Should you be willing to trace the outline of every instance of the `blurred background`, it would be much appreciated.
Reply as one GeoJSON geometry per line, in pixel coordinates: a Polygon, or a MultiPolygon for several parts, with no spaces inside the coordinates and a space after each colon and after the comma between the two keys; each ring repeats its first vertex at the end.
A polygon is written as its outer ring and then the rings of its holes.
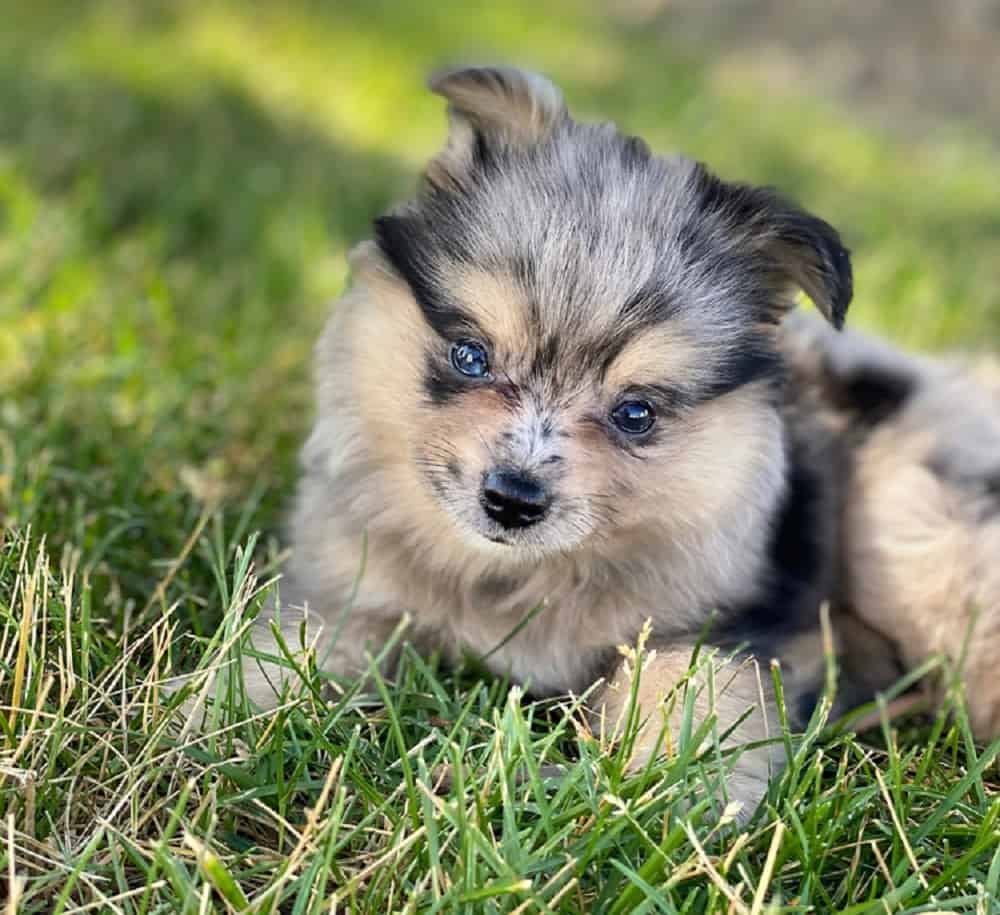
{"type": "Polygon", "coordinates": [[[135,614],[211,507],[223,508],[170,586],[197,628],[211,625],[210,558],[258,527],[274,530],[295,476],[295,454],[310,415],[309,353],[330,303],[346,281],[345,253],[386,206],[413,193],[421,165],[445,138],[444,104],[422,88],[429,69],[452,62],[504,61],[541,69],[559,83],[579,118],[613,119],[660,151],[679,150],[707,162],[728,178],[775,184],[838,227],[855,253],[857,297],[852,319],[907,344],[938,348],[995,346],[1000,325],[1000,3],[981,0],[829,0],[790,4],[785,0],[512,0],[273,2],[0,0],[0,513],[7,531],[46,539],[54,559],[79,561],[108,620],[135,614]]]}

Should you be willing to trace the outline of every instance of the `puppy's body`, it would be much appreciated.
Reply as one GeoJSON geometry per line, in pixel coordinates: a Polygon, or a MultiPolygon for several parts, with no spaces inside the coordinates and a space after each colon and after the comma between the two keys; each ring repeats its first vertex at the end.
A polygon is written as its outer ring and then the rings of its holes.
{"type": "MultiPolygon", "coordinates": [[[[628,692],[616,655],[651,620],[656,656],[644,671],[640,699],[650,718],[646,747],[652,746],[663,722],[659,703],[689,672],[691,654],[711,614],[715,705],[722,731],[739,721],[729,741],[761,740],[769,735],[769,689],[746,659],[782,658],[792,710],[805,717],[822,676],[819,605],[835,597],[841,560],[860,568],[865,560],[840,549],[841,506],[864,497],[858,479],[844,473],[845,413],[826,404],[828,389],[802,352],[823,350],[825,336],[781,328],[796,289],[804,289],[831,323],[840,326],[851,295],[850,263],[834,229],[764,190],[725,183],[688,160],[654,158],[639,140],[571,120],[555,87],[530,73],[492,69],[445,73],[433,86],[452,103],[449,144],[430,166],[418,200],[377,222],[376,239],[355,250],[353,289],[340,301],[318,347],[318,420],[304,453],[305,471],[292,520],[293,552],[281,593],[281,628],[295,633],[306,607],[320,663],[332,674],[358,675],[406,614],[410,640],[454,657],[469,651],[538,693],[578,692],[607,677],[596,706],[613,719],[628,692]]],[[[745,802],[760,799],[774,753],[765,748],[741,756],[729,789],[745,802]]],[[[262,706],[273,703],[282,673],[267,665],[248,674],[247,693],[262,706]]],[[[708,666],[691,679],[706,714],[708,666]]],[[[859,678],[869,690],[888,677],[881,666],[859,678]]],[[[862,608],[862,615],[877,626],[886,619],[862,608]]]]}
{"type": "Polygon", "coordinates": [[[976,366],[961,360],[917,358],[850,331],[833,335],[818,322],[798,320],[789,336],[788,359],[801,384],[812,388],[841,447],[845,487],[841,504],[840,563],[836,604],[892,639],[901,660],[909,668],[938,653],[961,663],[972,727],[985,740],[1000,733],[1000,680],[993,669],[1000,640],[1000,373],[992,362],[976,366]]]}

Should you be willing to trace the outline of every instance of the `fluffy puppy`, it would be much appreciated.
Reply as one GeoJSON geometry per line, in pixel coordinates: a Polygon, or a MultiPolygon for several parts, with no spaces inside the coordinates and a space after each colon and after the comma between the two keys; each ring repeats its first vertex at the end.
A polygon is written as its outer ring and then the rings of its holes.
{"type": "MultiPolygon", "coordinates": [[[[662,700],[684,681],[697,692],[695,707],[707,715],[711,690],[719,731],[735,744],[769,736],[769,674],[761,678],[748,658],[783,657],[792,706],[807,715],[822,669],[818,609],[833,587],[837,491],[823,434],[786,386],[780,327],[799,289],[839,328],[853,292],[849,256],[833,227],[764,189],[724,182],[694,161],[653,156],[641,140],[570,118],[558,89],[541,77],[512,69],[462,69],[436,75],[430,87],[449,101],[450,133],[416,200],[375,221],[375,237],[352,252],[353,287],[337,304],[317,349],[318,419],[304,451],[304,472],[291,525],[293,553],[282,586],[280,623],[290,644],[304,622],[323,668],[346,677],[359,673],[407,613],[412,641],[455,657],[470,651],[540,695],[585,690],[603,676],[608,684],[594,704],[614,723],[630,688],[617,651],[651,620],[655,653],[642,672],[638,696],[648,724],[635,761],[641,762],[673,719],[662,700]],[[711,644],[721,651],[690,678],[692,652],[713,612],[711,644]]],[[[772,750],[744,753],[729,780],[730,794],[752,805],[765,791],[772,750]]],[[[247,672],[246,691],[259,705],[272,705],[284,674],[266,663],[247,672]]],[[[275,650],[266,625],[254,640],[265,655],[275,650]]]]}
{"type": "MultiPolygon", "coordinates": [[[[781,658],[793,713],[808,716],[823,670],[819,606],[834,595],[840,559],[838,525],[845,500],[868,503],[863,476],[844,478],[835,412],[818,408],[825,387],[789,376],[782,325],[801,289],[831,325],[840,328],[853,291],[849,257],[834,228],[765,189],[724,182],[692,160],[655,157],[641,140],[570,118],[558,89],[537,75],[506,68],[473,68],[438,74],[430,87],[449,101],[450,132],[416,199],[376,221],[374,237],[352,252],[353,286],[337,304],[317,348],[318,417],[304,452],[304,473],[291,523],[292,555],[281,589],[280,625],[292,645],[303,630],[325,671],[346,677],[360,673],[406,614],[411,642],[455,657],[469,651],[539,695],[584,690],[604,677],[594,712],[613,723],[625,704],[633,671],[621,668],[617,646],[633,642],[650,619],[655,651],[642,670],[637,694],[647,723],[634,761],[677,739],[675,706],[665,700],[680,684],[694,691],[698,714],[713,714],[728,744],[763,741],[774,724],[768,676],[759,677],[752,659],[781,658]],[[707,661],[692,672],[691,654],[713,613],[707,661]],[[660,745],[664,724],[675,732],[660,745]]],[[[729,794],[752,808],[765,790],[775,751],[765,746],[742,754],[728,780],[729,794]]],[[[261,706],[273,705],[285,672],[264,662],[246,670],[246,692],[261,706]]],[[[867,619],[885,622],[873,608],[891,588],[867,579],[852,596],[867,619]]],[[[263,655],[277,653],[266,624],[254,638],[263,655]]],[[[851,555],[848,563],[867,575],[866,559],[851,555]]]]}
{"type": "Polygon", "coordinates": [[[820,322],[797,319],[786,326],[786,353],[800,388],[812,386],[841,445],[845,484],[841,512],[841,569],[836,603],[893,640],[903,664],[913,666],[935,654],[954,660],[962,673],[971,725],[978,736],[986,741],[1000,733],[1000,681],[994,667],[1000,640],[1000,371],[995,363],[974,364],[950,359],[934,360],[907,354],[854,332],[830,333],[820,322]]]}

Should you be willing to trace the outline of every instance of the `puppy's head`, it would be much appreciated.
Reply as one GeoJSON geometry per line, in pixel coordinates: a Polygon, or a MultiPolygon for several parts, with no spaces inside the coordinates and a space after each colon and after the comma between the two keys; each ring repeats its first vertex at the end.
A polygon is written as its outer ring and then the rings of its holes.
{"type": "Polygon", "coordinates": [[[648,536],[678,537],[701,526],[730,524],[753,506],[769,506],[781,488],[783,445],[776,393],[782,369],[774,331],[801,288],[833,324],[840,326],[852,293],[848,254],[832,227],[761,188],[725,183],[691,160],[654,157],[643,142],[605,125],[584,125],[570,118],[558,89],[539,76],[507,68],[452,70],[434,77],[430,88],[448,98],[451,129],[446,147],[428,166],[419,199],[377,221],[375,245],[363,246],[355,262],[360,294],[342,325],[365,438],[397,490],[386,495],[400,524],[419,524],[470,549],[519,562],[593,543],[648,536]]]}

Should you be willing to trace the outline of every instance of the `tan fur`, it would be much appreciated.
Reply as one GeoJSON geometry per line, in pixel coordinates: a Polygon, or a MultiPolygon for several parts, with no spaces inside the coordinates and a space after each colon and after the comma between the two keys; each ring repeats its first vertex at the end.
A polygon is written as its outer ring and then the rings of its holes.
{"type": "MultiPolygon", "coordinates": [[[[893,423],[877,430],[857,454],[846,505],[845,551],[849,603],[864,620],[895,639],[908,666],[914,666],[934,654],[944,654],[960,664],[972,723],[977,734],[987,740],[1000,733],[1000,680],[996,668],[996,654],[1000,636],[1000,515],[986,498],[937,476],[927,465],[937,441],[934,429],[893,423]]],[[[956,391],[955,409],[965,406],[956,391]]]]}
{"type": "MultiPolygon", "coordinates": [[[[669,480],[634,471],[604,443],[584,438],[568,457],[571,489],[591,492],[627,484],[631,514],[617,519],[615,541],[608,542],[590,513],[583,513],[565,537],[578,548],[571,556],[555,555],[526,567],[524,557],[480,543],[434,501],[411,458],[414,451],[433,456],[436,448],[448,448],[475,479],[490,457],[482,442],[493,438],[507,413],[495,394],[486,390],[452,410],[427,408],[414,391],[362,357],[373,339],[392,351],[400,378],[419,373],[418,354],[431,335],[421,324],[411,296],[397,284],[384,281],[381,266],[370,262],[358,277],[354,291],[340,302],[319,346],[322,414],[326,392],[336,403],[337,432],[320,422],[306,455],[325,458],[325,471],[341,474],[361,433],[351,427],[364,415],[368,442],[364,457],[368,482],[352,494],[352,508],[369,519],[366,542],[345,532],[342,518],[314,519],[311,499],[301,499],[296,526],[304,535],[292,560],[292,577],[299,566],[323,570],[324,591],[340,594],[356,576],[366,547],[366,570],[356,604],[375,608],[388,629],[412,606],[422,608],[413,626],[454,651],[490,652],[535,606],[547,604],[534,625],[490,659],[497,670],[530,679],[537,690],[559,689],[582,654],[629,640],[647,616],[655,617],[658,635],[693,624],[692,609],[721,589],[734,600],[754,592],[762,557],[751,535],[765,506],[746,501],[748,484],[759,484],[762,503],[781,479],[780,426],[758,423],[753,406],[761,394],[750,388],[706,405],[679,441],[666,443],[657,459],[670,463],[669,480]],[[385,504],[392,504],[394,517],[408,517],[414,540],[401,542],[379,528],[385,504]],[[483,581],[503,579],[506,591],[483,590],[483,581]]],[[[470,296],[469,302],[487,301],[496,290],[491,284],[483,297],[470,296]]],[[[568,677],[580,689],[587,678],[568,677]]],[[[358,652],[349,669],[363,662],[358,652]]]]}
{"type": "Polygon", "coordinates": [[[841,615],[839,626],[857,674],[870,677],[872,688],[884,688],[893,678],[882,672],[887,651],[877,643],[881,635],[909,668],[939,654],[951,659],[963,680],[973,729],[984,741],[1000,734],[1000,679],[995,672],[995,659],[1000,640],[1000,495],[995,488],[1000,479],[1000,373],[995,359],[931,358],[906,354],[857,333],[831,334],[824,324],[800,318],[786,325],[785,348],[800,386],[814,391],[814,402],[845,447],[840,598],[844,609],[863,622],[841,615]],[[913,389],[904,405],[887,417],[865,418],[849,392],[852,379],[865,374],[875,378],[894,379],[913,389]]]}
{"type": "Polygon", "coordinates": [[[680,378],[696,378],[706,372],[704,353],[698,345],[675,326],[667,324],[650,329],[629,342],[608,369],[607,384],[611,388],[629,383],[654,383],[665,375],[680,378]]]}
{"type": "Polygon", "coordinates": [[[714,726],[695,752],[704,752],[718,740],[722,752],[748,744],[767,742],[760,750],[740,754],[726,780],[726,794],[744,804],[738,817],[744,822],[754,810],[748,803],[764,796],[771,776],[780,770],[785,751],[779,739],[781,733],[775,712],[769,671],[761,672],[755,661],[733,660],[710,654],[693,661],[694,646],[679,645],[654,651],[640,659],[638,671],[636,663],[622,665],[596,703],[596,727],[620,735],[623,731],[636,673],[639,677],[636,698],[641,724],[629,766],[635,771],[645,766],[658,746],[660,753],[669,757],[684,751],[683,726],[688,690],[693,696],[693,731],[709,716],[714,715],[714,726]]]}
{"type": "Polygon", "coordinates": [[[483,327],[500,350],[504,352],[516,352],[522,348],[530,331],[526,323],[524,293],[509,276],[471,267],[457,270],[453,275],[452,283],[456,296],[472,306],[483,327]]]}

